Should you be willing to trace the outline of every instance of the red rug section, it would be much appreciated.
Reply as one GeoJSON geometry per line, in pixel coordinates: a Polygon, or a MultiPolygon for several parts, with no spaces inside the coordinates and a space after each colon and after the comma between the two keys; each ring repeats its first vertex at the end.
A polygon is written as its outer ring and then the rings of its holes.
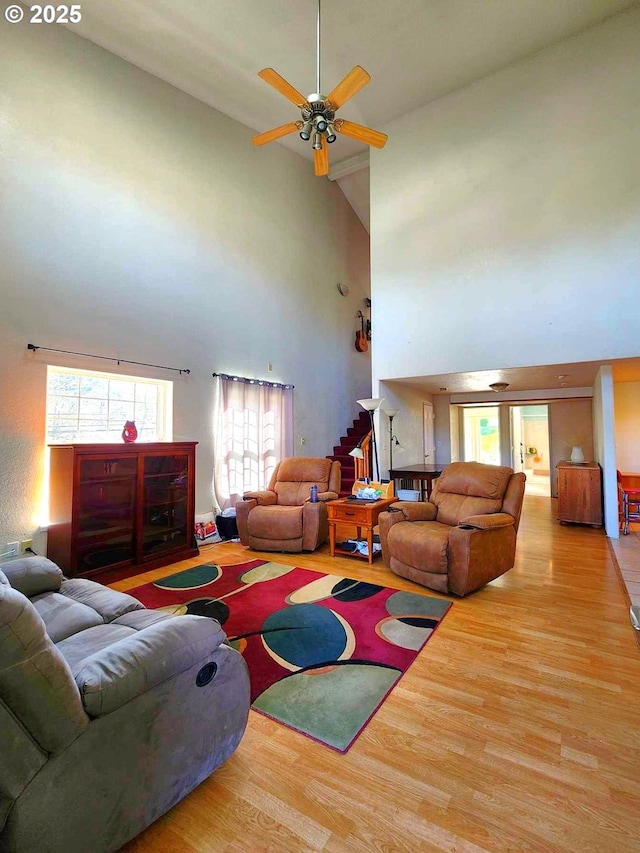
{"type": "Polygon", "coordinates": [[[338,666],[365,666],[395,671],[398,678],[404,673],[431,636],[450,606],[450,602],[417,593],[403,592],[378,585],[262,560],[255,560],[235,565],[205,564],[129,591],[148,608],[178,607],[178,611],[210,616],[219,620],[231,644],[243,654],[250,672],[252,704],[276,682],[299,674],[320,675],[338,666]]]}

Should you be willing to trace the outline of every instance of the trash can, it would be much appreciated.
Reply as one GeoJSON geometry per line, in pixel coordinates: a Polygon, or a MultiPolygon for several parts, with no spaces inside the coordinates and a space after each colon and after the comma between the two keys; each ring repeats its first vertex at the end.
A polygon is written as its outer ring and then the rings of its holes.
{"type": "Polygon", "coordinates": [[[219,514],[216,517],[216,525],[219,533],[223,541],[226,541],[238,538],[239,534],[238,535],[237,521],[235,516],[226,516],[219,514]]]}

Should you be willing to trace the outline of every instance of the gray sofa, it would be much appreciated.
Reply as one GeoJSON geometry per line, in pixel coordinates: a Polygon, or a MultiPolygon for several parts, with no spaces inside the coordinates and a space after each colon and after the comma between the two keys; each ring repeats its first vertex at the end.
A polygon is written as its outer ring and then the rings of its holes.
{"type": "Polygon", "coordinates": [[[146,608],[134,598],[85,579],[64,579],[59,567],[45,558],[33,557],[0,564],[0,851],[51,853],[115,851],[173,806],[234,752],[245,730],[249,707],[249,681],[245,661],[224,642],[225,635],[216,620],[197,616],[172,616],[146,608]]]}

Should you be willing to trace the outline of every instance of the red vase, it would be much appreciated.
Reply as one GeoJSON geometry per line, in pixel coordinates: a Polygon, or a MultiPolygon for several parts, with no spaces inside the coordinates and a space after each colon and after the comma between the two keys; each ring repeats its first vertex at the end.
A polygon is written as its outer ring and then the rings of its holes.
{"type": "Polygon", "coordinates": [[[126,421],[122,433],[122,438],[125,443],[131,443],[135,442],[138,436],[138,432],[134,421],[126,421]]]}

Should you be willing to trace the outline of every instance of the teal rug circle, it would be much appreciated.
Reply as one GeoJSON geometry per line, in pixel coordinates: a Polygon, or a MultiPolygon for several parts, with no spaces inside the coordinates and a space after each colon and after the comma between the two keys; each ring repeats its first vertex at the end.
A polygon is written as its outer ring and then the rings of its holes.
{"type": "Polygon", "coordinates": [[[214,564],[204,564],[155,581],[154,586],[163,589],[192,589],[206,585],[218,579],[222,573],[220,567],[214,564]]]}
{"type": "Polygon", "coordinates": [[[262,625],[263,642],[274,654],[291,665],[302,668],[338,660],[345,650],[347,642],[347,635],[341,622],[332,611],[322,606],[311,604],[301,604],[287,607],[270,614],[262,625]]]}

